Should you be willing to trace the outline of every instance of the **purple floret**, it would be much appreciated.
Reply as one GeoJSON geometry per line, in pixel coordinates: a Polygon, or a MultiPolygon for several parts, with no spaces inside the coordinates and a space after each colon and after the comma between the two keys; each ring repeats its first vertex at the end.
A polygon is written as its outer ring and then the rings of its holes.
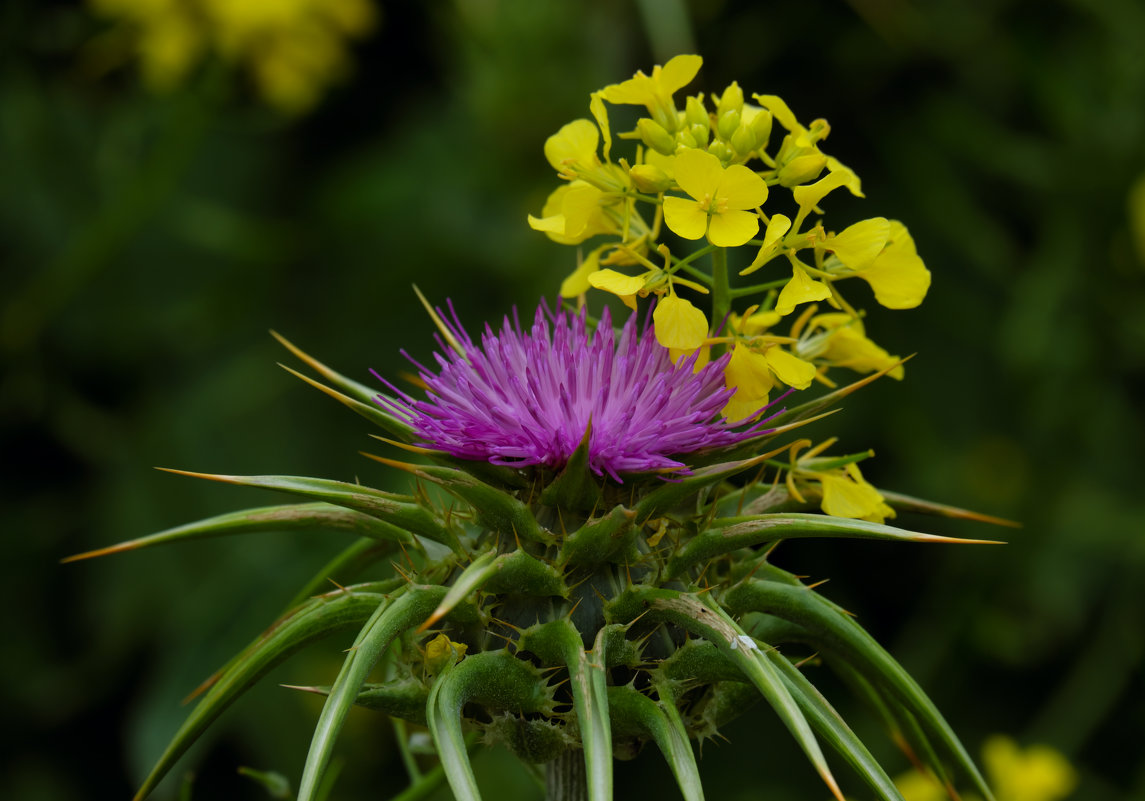
{"type": "Polygon", "coordinates": [[[524,332],[515,312],[512,323],[506,316],[498,333],[487,325],[478,346],[464,329],[449,303],[452,321],[443,323],[465,354],[439,343],[443,352],[434,354],[441,372],[435,374],[412,359],[428,389],[427,399],[419,400],[385,382],[398,397],[379,396],[377,401],[411,424],[426,445],[461,458],[517,467],[543,465],[557,470],[565,465],[582,440],[591,420],[588,463],[594,472],[621,481],[621,474],[661,471],[688,472],[685,464],[674,457],[704,449],[731,445],[760,433],[763,425],[730,425],[720,413],[734,391],[725,387],[724,370],[730,356],[726,355],[694,372],[695,355],[674,365],[666,348],[658,344],[649,325],[639,332],[635,313],[628,318],[616,342],[607,307],[594,334],[587,330],[584,313],[551,312],[544,303],[537,309],[531,329],[524,332]]]}

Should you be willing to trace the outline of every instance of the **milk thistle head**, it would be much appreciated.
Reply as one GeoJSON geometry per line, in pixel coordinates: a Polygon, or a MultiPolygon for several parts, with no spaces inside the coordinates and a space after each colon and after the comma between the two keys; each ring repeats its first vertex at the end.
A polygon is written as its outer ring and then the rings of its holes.
{"type": "Polygon", "coordinates": [[[381,393],[342,375],[279,338],[318,378],[298,376],[381,428],[384,443],[418,455],[416,464],[377,454],[365,455],[408,476],[408,493],[386,492],[361,483],[292,476],[191,475],[289,493],[304,502],[227,514],[99,551],[104,553],[218,533],[307,528],[356,534],[359,538],[307,585],[283,616],[215,676],[139,792],[144,798],[211,721],[266,671],[298,649],[347,626],[359,632],[338,673],[296,688],[326,696],[300,777],[298,801],[316,800],[339,732],[352,705],[375,709],[394,719],[407,764],[415,768],[410,727],[428,728],[442,771],[410,770],[411,796],[420,797],[443,777],[459,800],[480,798],[469,757],[481,744],[504,746],[528,763],[545,765],[549,799],[611,799],[614,762],[652,744],[662,752],[686,800],[704,798],[695,747],[757,701],[782,723],[835,799],[844,798],[827,753],[880,800],[903,801],[888,773],[814,685],[823,664],[869,701],[898,743],[950,787],[952,775],[991,801],[990,789],[954,733],[920,686],[847,613],[771,560],[781,539],[846,537],[918,542],[952,541],[884,524],[899,509],[968,517],[962,511],[877,490],[856,466],[869,452],[835,456],[799,433],[822,412],[880,375],[902,376],[902,364],[864,336],[860,313],[844,300],[835,284],[855,276],[869,282],[882,306],[901,307],[922,301],[927,275],[902,224],[875,217],[834,233],[808,218],[835,187],[859,194],[858,178],[818,148],[830,129],[822,119],[803,127],[778,97],[755,95],[760,106],[749,106],[735,83],[709,105],[695,95],[679,110],[673,95],[697,74],[699,57],[686,56],[591,95],[592,120],[570,122],[544,148],[563,182],[531,225],[567,245],[602,237],[562,285],[565,307],[539,307],[527,328],[514,314],[474,339],[453,312],[430,311],[439,331],[436,369],[418,365],[419,386],[381,393]],[[612,161],[606,102],[643,106],[649,113],[627,137],[643,141],[634,158],[612,161]],[[758,285],[732,286],[728,252],[743,248],[745,277],[783,256],[791,272],[758,285]],[[585,295],[595,286],[646,310],[616,327],[607,308],[592,318],[585,295]],[[817,381],[833,391],[788,398],[789,407],[763,417],[777,389],[808,388],[817,381]],[[761,210],[783,190],[800,209],[793,218],[761,210]],[[870,374],[840,389],[831,376],[841,368],[870,374]],[[769,145],[773,121],[788,132],[776,148],[769,145]],[[710,297],[708,314],[688,297],[710,297]]]}
{"type": "MultiPolygon", "coordinates": [[[[607,307],[591,332],[584,312],[550,311],[544,303],[537,308],[531,327],[526,332],[517,317],[505,318],[498,332],[487,325],[477,345],[448,305],[453,320],[441,322],[454,347],[436,355],[440,374],[417,364],[429,395],[421,401],[387,382],[398,400],[380,399],[398,418],[408,422],[426,445],[461,458],[514,467],[542,466],[559,472],[586,439],[587,465],[596,476],[606,475],[621,484],[623,473],[689,472],[682,455],[737,443],[758,431],[760,425],[733,426],[720,413],[735,391],[724,386],[723,372],[730,355],[697,368],[694,356],[675,365],[650,331],[639,332],[634,312],[616,337],[607,307]]],[[[438,309],[438,321],[446,318],[438,309]]]]}

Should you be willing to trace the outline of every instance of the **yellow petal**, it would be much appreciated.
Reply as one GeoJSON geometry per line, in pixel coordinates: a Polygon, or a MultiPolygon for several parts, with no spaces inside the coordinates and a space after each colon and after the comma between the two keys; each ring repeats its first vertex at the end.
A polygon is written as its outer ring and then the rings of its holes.
{"type": "Polygon", "coordinates": [[[780,243],[785,234],[790,230],[792,223],[791,219],[782,214],[774,214],[769,221],[764,235],[763,244],[756,256],[748,267],[741,271],[739,275],[747,275],[757,270],[774,257],[779,250],[780,243]]]}
{"type": "Polygon", "coordinates": [[[584,294],[592,287],[588,277],[599,270],[599,256],[603,249],[610,246],[605,246],[592,250],[572,274],[566,277],[559,290],[562,297],[571,298],[584,294]]]}
{"type": "Polygon", "coordinates": [[[666,348],[692,351],[701,346],[708,335],[708,322],[704,313],[687,300],[670,293],[659,300],[653,313],[653,317],[656,337],[659,343],[666,348]]]}
{"type": "Polygon", "coordinates": [[[714,195],[727,202],[728,209],[753,209],[762,205],[767,199],[768,189],[764,180],[752,170],[742,165],[732,165],[724,170],[714,195]]]}
{"type": "Polygon", "coordinates": [[[724,416],[730,421],[737,422],[754,415],[767,404],[769,393],[774,384],[767,361],[762,355],[742,343],[737,343],[725,371],[725,384],[736,391],[723,410],[724,416]]]}
{"type": "Polygon", "coordinates": [[[846,265],[854,270],[861,270],[871,265],[884,248],[890,235],[890,223],[886,218],[876,217],[852,225],[826,241],[825,247],[833,252],[846,265]]]}
{"type": "Polygon", "coordinates": [[[680,188],[698,202],[706,197],[714,198],[724,171],[719,159],[715,156],[702,150],[686,149],[676,155],[674,163],[674,176],[680,188]]]}
{"type": "Polygon", "coordinates": [[[824,300],[831,296],[830,290],[823,282],[812,279],[799,265],[793,265],[793,277],[784,287],[777,300],[775,310],[779,315],[786,315],[792,312],[796,306],[803,303],[824,300]]]}
{"type": "Polygon", "coordinates": [[[836,172],[828,175],[811,185],[795,187],[792,191],[793,196],[800,209],[809,211],[820,203],[823,197],[835,189],[847,184],[848,179],[847,175],[841,172],[836,172]]]}
{"type": "Polygon", "coordinates": [[[822,171],[826,164],[826,158],[820,152],[812,152],[795,158],[778,170],[777,177],[782,186],[794,187],[816,179],[822,171]]]}
{"type": "Polygon", "coordinates": [[[690,240],[697,240],[703,238],[706,232],[708,223],[708,215],[700,207],[696,201],[675,197],[665,197],[663,207],[665,225],[677,235],[690,240]]]}
{"type": "Polygon", "coordinates": [[[819,474],[823,489],[822,510],[830,515],[839,517],[865,519],[872,516],[877,516],[884,504],[884,500],[877,490],[860,477],[857,482],[845,474],[831,473],[819,474]]]}
{"type": "MultiPolygon", "coordinates": [[[[817,355],[836,366],[843,367],[863,373],[886,369],[900,360],[897,356],[893,356],[866,336],[861,322],[842,313],[836,314],[820,315],[812,320],[811,326],[835,327],[834,331],[829,334],[821,351],[817,355]],[[837,320],[826,320],[822,318],[840,318],[837,320]],[[834,323],[834,325],[824,325],[824,323],[834,323]]],[[[904,374],[903,365],[897,365],[887,374],[894,379],[901,380],[904,374]]]]}
{"type": "Polygon", "coordinates": [[[913,241],[904,225],[897,221],[891,221],[890,239],[887,246],[870,267],[857,274],[870,284],[879,303],[887,308],[904,309],[917,307],[925,297],[931,283],[931,275],[916,252],[913,241]]]}
{"type": "MultiPolygon", "coordinates": [[[[698,372],[711,361],[711,346],[704,346],[699,349],[699,353],[693,365],[693,373],[698,372]]],[[[676,364],[683,357],[690,357],[697,349],[681,349],[669,348],[669,354],[672,361],[676,364]]]]}
{"type": "MultiPolygon", "coordinates": [[[[733,210],[715,214],[711,217],[708,233],[708,238],[712,244],[721,247],[736,247],[745,244],[759,232],[759,217],[754,213],[749,211],[733,210]]],[[[667,208],[665,208],[665,220],[667,223],[667,208]]],[[[675,232],[676,229],[669,225],[675,232]]]]}
{"type": "Polygon", "coordinates": [[[595,92],[591,95],[590,102],[590,110],[597,124],[603,139],[603,155],[606,162],[610,161],[610,150],[612,142],[608,117],[601,93],[595,92]]]}
{"type": "Polygon", "coordinates": [[[861,182],[856,173],[837,159],[828,155],[827,160],[827,169],[832,173],[842,173],[845,178],[844,184],[853,195],[862,198],[866,197],[861,190],[861,182]]]}
{"type": "MultiPolygon", "coordinates": [[[[567,220],[564,235],[576,238],[587,230],[592,222],[600,222],[596,218],[600,213],[601,209],[600,202],[604,194],[600,189],[584,182],[577,181],[569,185],[569,189],[562,198],[561,210],[567,220]]],[[[594,230],[589,234],[598,232],[594,230]]]]}
{"type": "Polygon", "coordinates": [[[764,356],[771,371],[784,383],[797,389],[806,389],[812,382],[817,371],[814,365],[797,357],[778,346],[773,346],[767,350],[764,356]]]}
{"type": "Polygon", "coordinates": [[[544,152],[547,160],[559,172],[565,171],[569,163],[592,167],[600,162],[595,155],[599,137],[597,128],[591,121],[584,119],[577,119],[563,126],[558,132],[547,139],[544,146],[544,152]]]}
{"type": "Polygon", "coordinates": [[[623,297],[633,295],[644,287],[645,280],[643,276],[628,276],[610,269],[601,269],[590,274],[587,279],[591,286],[623,297]]]}
{"type": "Polygon", "coordinates": [[[683,54],[672,57],[660,70],[658,88],[666,95],[670,95],[692,81],[702,66],[702,58],[698,55],[683,54]]]}
{"type": "Polygon", "coordinates": [[[755,94],[754,98],[772,114],[773,118],[789,131],[803,130],[802,126],[798,123],[794,115],[784,101],[776,95],[763,95],[755,94]]]}

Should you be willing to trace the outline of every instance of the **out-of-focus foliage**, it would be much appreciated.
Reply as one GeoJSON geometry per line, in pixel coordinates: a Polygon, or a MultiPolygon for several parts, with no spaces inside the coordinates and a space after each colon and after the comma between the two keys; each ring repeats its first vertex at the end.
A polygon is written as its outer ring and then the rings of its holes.
{"type": "MultiPolygon", "coordinates": [[[[374,33],[346,44],[347,80],[328,87],[305,116],[285,116],[265,104],[238,62],[208,57],[167,93],[147,90],[135,66],[96,70],[89,49],[115,25],[80,2],[16,0],[0,9],[0,240],[4,247],[0,316],[5,638],[1,797],[57,799],[125,797],[184,713],[169,701],[192,689],[272,617],[337,542],[297,538],[198,543],[59,568],[58,557],[264,499],[151,472],[150,464],[239,473],[287,472],[398,481],[353,454],[365,443],[363,427],[273,367],[280,354],[265,332],[272,326],[364,382],[368,366],[396,375],[400,345],[424,341],[431,327],[407,287],[415,280],[432,298],[465,298],[467,319],[483,319],[554,293],[574,265],[570,251],[540,238],[522,222],[552,188],[541,145],[568,119],[586,114],[586,91],[682,51],[705,56],[699,91],[719,92],[733,79],[788,99],[799,118],[825,117],[846,134],[833,153],[863,176],[868,205],[909,224],[934,281],[923,309],[869,319],[866,332],[892,352],[919,351],[906,382],[875,384],[831,422],[843,449],[876,448],[874,484],[1023,521],[1006,546],[988,551],[787,545],[786,562],[832,582],[832,592],[918,677],[969,744],[998,732],[1061,749],[1080,774],[1076,798],[1097,801],[1145,796],[1145,762],[1128,758],[1145,736],[1145,501],[1141,496],[1145,357],[1145,7],[1134,0],[727,3],[672,4],[501,0],[375,6],[374,33]]],[[[265,798],[237,765],[295,775],[317,709],[269,681],[226,718],[195,782],[195,798],[265,798]]],[[[764,715],[730,727],[731,745],[707,744],[700,767],[713,798],[818,798],[816,786],[777,785],[793,752],[764,715]]],[[[401,767],[385,730],[367,715],[349,718],[344,797],[384,796],[375,779],[401,767]]],[[[617,774],[617,797],[662,777],[658,755],[645,755],[617,774]]],[[[489,752],[476,765],[503,778],[506,797],[529,797],[531,783],[489,752]]],[[[864,214],[836,201],[831,214],[864,214]]],[[[945,533],[984,534],[952,523],[945,533]]]]}

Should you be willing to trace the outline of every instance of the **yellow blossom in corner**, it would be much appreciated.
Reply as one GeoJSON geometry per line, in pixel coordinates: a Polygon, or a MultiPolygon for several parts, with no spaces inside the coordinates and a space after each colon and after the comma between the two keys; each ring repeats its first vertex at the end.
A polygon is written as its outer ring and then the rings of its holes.
{"type": "Polygon", "coordinates": [[[983,746],[983,761],[999,801],[1058,801],[1065,798],[1075,789],[1078,779],[1075,771],[1061,753],[1047,746],[1035,745],[1023,750],[1010,738],[998,734],[987,739],[983,746]]]}
{"type": "Polygon", "coordinates": [[[718,158],[702,150],[685,150],[676,155],[673,165],[676,183],[692,198],[666,197],[663,204],[664,220],[670,230],[685,239],[696,240],[707,236],[712,244],[721,247],[736,247],[747,243],[759,230],[759,217],[751,210],[765,203],[768,193],[766,183],[756,173],[740,164],[724,168],[718,158]]]}

